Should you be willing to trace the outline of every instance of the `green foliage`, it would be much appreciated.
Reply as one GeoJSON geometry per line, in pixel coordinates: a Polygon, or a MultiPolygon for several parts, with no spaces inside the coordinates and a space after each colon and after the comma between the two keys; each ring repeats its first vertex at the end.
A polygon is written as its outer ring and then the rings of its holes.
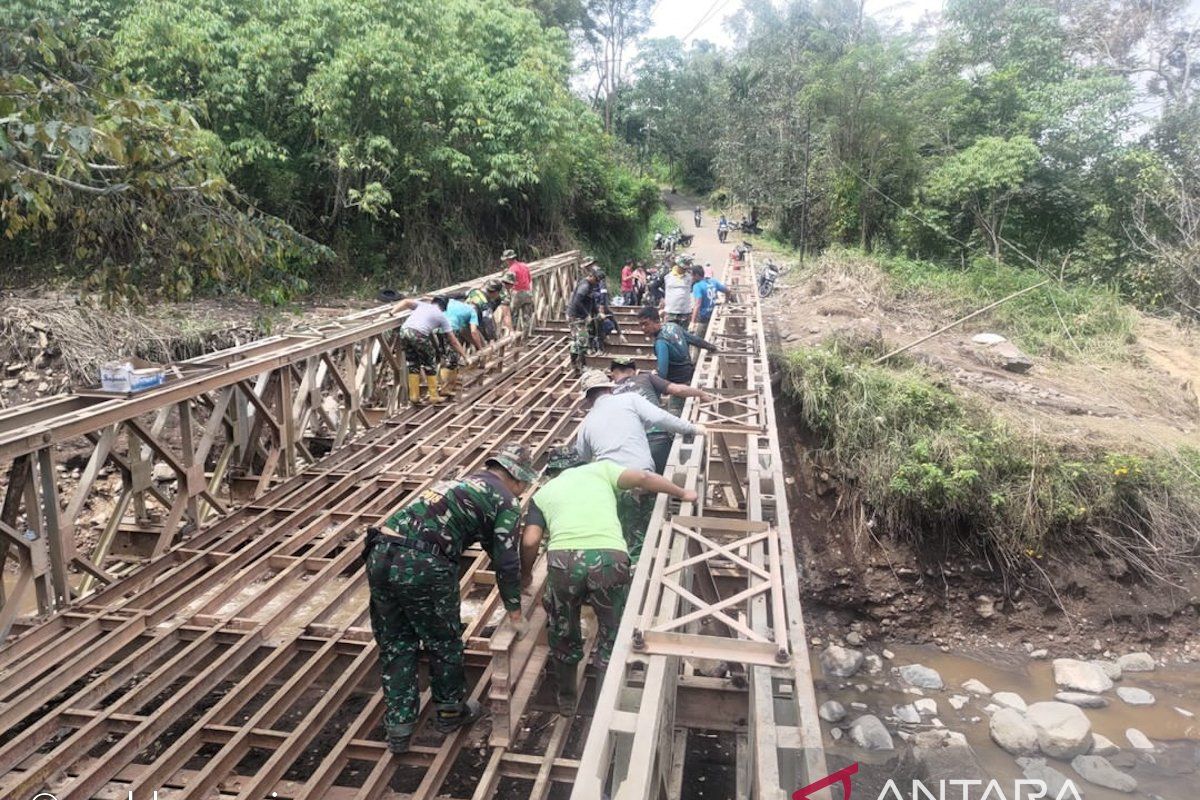
{"type": "Polygon", "coordinates": [[[1172,307],[1200,316],[1200,196],[1195,189],[1200,168],[1200,38],[1181,0],[1137,6],[1081,0],[954,0],[945,5],[941,24],[904,32],[882,27],[854,3],[748,2],[739,16],[739,47],[717,59],[702,49],[656,44],[629,93],[628,113],[659,132],[647,144],[676,165],[730,190],[736,202],[758,207],[779,239],[812,252],[835,243],[960,264],[983,252],[1000,262],[1045,264],[1070,280],[1103,281],[1149,307],[1172,307]],[[1155,185],[1139,178],[1137,164],[1150,160],[1169,178],[1155,185]]]}
{"type": "MultiPolygon", "coordinates": [[[[433,284],[476,272],[506,246],[518,246],[527,257],[569,245],[573,235],[614,248],[637,249],[653,205],[653,185],[635,176],[618,144],[601,130],[596,117],[568,90],[571,56],[566,30],[581,21],[582,3],[503,0],[302,1],[284,4],[255,0],[55,0],[48,13],[85,15],[88,27],[111,41],[112,59],[96,65],[121,81],[136,81],[138,97],[192,112],[184,123],[205,146],[205,168],[251,204],[338,251],[339,267],[318,271],[322,280],[433,284]]],[[[34,4],[9,1],[19,15],[32,16],[34,4]]],[[[297,275],[286,263],[275,267],[297,275]]]]}
{"type": "Polygon", "coordinates": [[[807,425],[818,435],[823,449],[816,455],[824,466],[840,472],[886,532],[912,540],[920,552],[931,554],[957,550],[992,557],[1015,568],[1052,553],[1091,552],[1128,559],[1136,568],[1152,574],[1160,564],[1196,546],[1194,521],[1200,510],[1200,478],[1180,460],[1071,447],[1017,433],[979,407],[934,384],[932,377],[915,367],[890,368],[873,366],[862,356],[831,346],[790,351],[782,360],[785,396],[797,406],[807,425]]]}
{"type": "MultiPolygon", "coordinates": [[[[1047,357],[1074,360],[1085,356],[1089,362],[1126,359],[1134,327],[1134,316],[1116,291],[1101,284],[1067,284],[1053,282],[1041,289],[1016,297],[988,313],[988,318],[1028,352],[1047,357]]],[[[932,262],[896,256],[876,256],[874,260],[887,274],[899,292],[919,294],[922,298],[946,304],[955,316],[961,316],[1044,280],[1047,276],[1032,269],[1023,269],[982,258],[965,269],[958,269],[932,262]]]]}
{"type": "Polygon", "coordinates": [[[221,168],[221,142],[199,127],[186,105],[158,99],[105,67],[106,49],[101,41],[80,36],[75,27],[55,27],[42,23],[24,31],[0,30],[0,214],[6,239],[51,250],[106,297],[187,298],[200,289],[260,289],[265,273],[278,274],[276,284],[289,288],[303,284],[297,269],[314,264],[325,255],[277,219],[260,214],[231,188],[221,168]]]}

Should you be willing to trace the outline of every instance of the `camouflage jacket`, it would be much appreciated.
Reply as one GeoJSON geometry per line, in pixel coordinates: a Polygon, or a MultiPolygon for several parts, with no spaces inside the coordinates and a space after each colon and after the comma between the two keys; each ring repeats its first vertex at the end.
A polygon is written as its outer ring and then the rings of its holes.
{"type": "Polygon", "coordinates": [[[424,491],[414,500],[387,519],[385,525],[399,534],[435,543],[455,562],[466,547],[478,542],[491,558],[502,600],[507,610],[520,609],[520,569],[518,524],[520,513],[518,500],[493,473],[482,471],[459,480],[440,481],[424,491]]]}

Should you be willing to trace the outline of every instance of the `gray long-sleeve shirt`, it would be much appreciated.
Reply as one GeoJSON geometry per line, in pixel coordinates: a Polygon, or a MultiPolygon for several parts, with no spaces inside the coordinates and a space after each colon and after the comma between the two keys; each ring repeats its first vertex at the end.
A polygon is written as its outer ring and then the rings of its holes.
{"type": "Polygon", "coordinates": [[[607,394],[599,396],[581,425],[576,440],[576,449],[580,456],[589,460],[609,460],[625,468],[653,471],[654,464],[646,434],[652,428],[673,433],[696,433],[696,426],[654,405],[638,394],[626,393],[618,395],[607,394]]]}

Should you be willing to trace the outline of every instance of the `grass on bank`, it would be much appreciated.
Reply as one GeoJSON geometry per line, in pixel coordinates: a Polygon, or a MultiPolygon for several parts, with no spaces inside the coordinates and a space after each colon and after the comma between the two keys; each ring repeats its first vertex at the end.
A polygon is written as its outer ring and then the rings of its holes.
{"type": "Polygon", "coordinates": [[[1166,578],[1180,559],[1196,557],[1200,548],[1200,458],[1195,452],[1150,457],[1086,449],[1064,450],[1060,442],[1050,442],[1016,432],[978,405],[936,385],[922,368],[909,364],[880,368],[869,363],[875,353],[851,352],[834,343],[789,351],[782,359],[784,394],[822,443],[817,458],[826,469],[839,473],[885,533],[907,539],[929,558],[961,551],[993,558],[1003,567],[1019,573],[1048,554],[1078,558],[1083,552],[1122,560],[1143,577],[1166,578]]]}

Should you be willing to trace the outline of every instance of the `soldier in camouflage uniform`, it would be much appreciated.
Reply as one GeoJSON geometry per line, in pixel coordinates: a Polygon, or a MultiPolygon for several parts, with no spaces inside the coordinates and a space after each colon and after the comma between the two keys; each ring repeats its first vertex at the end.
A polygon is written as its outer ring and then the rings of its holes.
{"type": "Polygon", "coordinates": [[[472,700],[464,702],[466,687],[464,673],[458,566],[463,549],[478,541],[490,556],[502,602],[519,634],[524,625],[520,609],[520,562],[517,529],[520,511],[518,498],[536,478],[525,447],[510,442],[487,458],[486,468],[463,479],[438,482],[387,519],[382,529],[369,528],[365,546],[366,569],[370,593],[370,617],[380,654],[381,679],[385,704],[384,724],[390,751],[406,752],[419,713],[417,665],[422,642],[429,659],[430,688],[436,711],[433,727],[444,734],[471,724],[481,715],[480,705],[472,700]]]}
{"type": "Polygon", "coordinates": [[[552,449],[546,470],[551,479],[535,493],[530,503],[522,539],[523,576],[528,583],[544,536],[547,532],[547,577],[543,603],[547,612],[551,659],[556,679],[558,711],[565,716],[573,715],[577,701],[578,665],[583,656],[580,614],[584,602],[593,607],[599,626],[598,640],[593,660],[598,669],[607,668],[627,596],[632,568],[617,513],[617,496],[620,491],[633,489],[664,493],[692,502],[697,495],[652,472],[622,467],[611,461],[584,462],[572,446],[552,449]]]}
{"type": "Polygon", "coordinates": [[[451,347],[465,357],[465,350],[451,329],[451,324],[445,313],[448,301],[445,297],[435,296],[431,302],[403,299],[394,306],[395,311],[411,311],[398,335],[405,352],[409,401],[415,405],[421,402],[421,380],[425,379],[431,404],[441,402],[439,391],[437,366],[442,347],[441,339],[445,338],[445,347],[451,347]]]}
{"type": "Polygon", "coordinates": [[[595,288],[600,282],[604,272],[598,267],[593,267],[577,282],[567,306],[567,316],[570,328],[570,347],[571,361],[577,375],[582,373],[589,344],[592,320],[597,311],[596,307],[595,288]]]}

